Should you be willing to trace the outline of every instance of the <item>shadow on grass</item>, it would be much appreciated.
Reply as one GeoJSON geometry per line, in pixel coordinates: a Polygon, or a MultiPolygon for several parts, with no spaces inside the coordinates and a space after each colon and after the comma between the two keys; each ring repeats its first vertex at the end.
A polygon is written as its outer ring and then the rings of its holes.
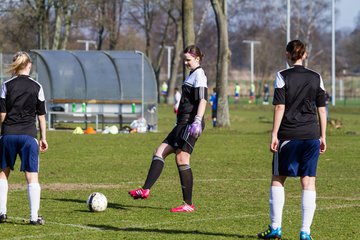
{"type": "MultiPolygon", "coordinates": [[[[168,208],[157,207],[149,206],[128,205],[119,204],[117,203],[113,203],[109,202],[108,204],[108,208],[116,209],[127,210],[130,208],[151,209],[157,209],[164,210],[164,209],[168,210],[168,208]]],[[[86,202],[87,201],[77,199],[59,198],[49,198],[52,200],[66,202],[71,202],[85,204],[86,202]]]]}
{"type": "Polygon", "coordinates": [[[86,226],[93,227],[94,227],[107,231],[114,231],[135,232],[148,232],[152,233],[171,234],[182,234],[199,235],[209,236],[230,237],[235,237],[245,239],[259,239],[255,236],[247,235],[235,234],[219,233],[211,232],[207,232],[195,230],[196,231],[187,230],[167,229],[158,229],[138,228],[120,228],[111,226],[103,225],[98,225],[90,224],[86,226]]]}

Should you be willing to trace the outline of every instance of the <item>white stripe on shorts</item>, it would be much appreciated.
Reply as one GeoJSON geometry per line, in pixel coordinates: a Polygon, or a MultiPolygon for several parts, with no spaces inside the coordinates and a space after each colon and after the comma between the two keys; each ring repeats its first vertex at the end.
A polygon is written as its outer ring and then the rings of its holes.
{"type": "Polygon", "coordinates": [[[274,155],[274,160],[272,161],[274,161],[273,165],[274,163],[273,168],[274,168],[273,171],[273,175],[275,176],[279,176],[279,167],[278,156],[278,152],[275,152],[274,155]]]}

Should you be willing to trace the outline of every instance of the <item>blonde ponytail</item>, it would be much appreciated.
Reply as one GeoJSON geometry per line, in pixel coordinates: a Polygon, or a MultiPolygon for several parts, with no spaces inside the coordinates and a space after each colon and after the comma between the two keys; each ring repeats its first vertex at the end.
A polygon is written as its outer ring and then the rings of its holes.
{"type": "Polygon", "coordinates": [[[28,64],[32,62],[32,61],[28,53],[20,51],[20,52],[15,53],[13,57],[13,61],[10,65],[9,69],[6,71],[9,73],[13,76],[19,75],[19,72],[27,67],[28,64]]]}

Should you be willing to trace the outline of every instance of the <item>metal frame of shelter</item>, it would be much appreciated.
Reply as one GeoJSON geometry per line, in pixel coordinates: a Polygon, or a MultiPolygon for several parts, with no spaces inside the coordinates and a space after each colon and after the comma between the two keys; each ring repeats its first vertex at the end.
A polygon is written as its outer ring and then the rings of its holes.
{"type": "Polygon", "coordinates": [[[40,50],[30,50],[35,59],[36,79],[42,84],[49,107],[56,105],[64,106],[64,112],[75,112],[69,105],[76,105],[76,112],[81,112],[81,105],[85,103],[87,105],[86,112],[91,113],[116,113],[121,114],[134,113],[134,104],[137,115],[143,117],[153,126],[157,126],[157,85],[154,71],[146,57],[142,52],[136,51],[82,51],[40,50]]]}

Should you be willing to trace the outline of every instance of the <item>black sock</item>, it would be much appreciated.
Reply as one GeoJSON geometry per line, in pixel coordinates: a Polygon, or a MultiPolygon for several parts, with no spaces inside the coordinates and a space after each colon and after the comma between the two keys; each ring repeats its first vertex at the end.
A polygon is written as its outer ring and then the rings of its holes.
{"type": "Polygon", "coordinates": [[[164,159],[161,159],[163,158],[157,156],[153,156],[152,161],[148,174],[147,178],[143,187],[143,189],[149,189],[152,187],[159,177],[162,171],[164,164],[164,159]]]}
{"type": "Polygon", "coordinates": [[[192,203],[192,196],[193,178],[192,171],[190,165],[186,165],[188,164],[184,165],[178,165],[179,174],[182,188],[183,198],[184,202],[191,206],[192,203]]]}

